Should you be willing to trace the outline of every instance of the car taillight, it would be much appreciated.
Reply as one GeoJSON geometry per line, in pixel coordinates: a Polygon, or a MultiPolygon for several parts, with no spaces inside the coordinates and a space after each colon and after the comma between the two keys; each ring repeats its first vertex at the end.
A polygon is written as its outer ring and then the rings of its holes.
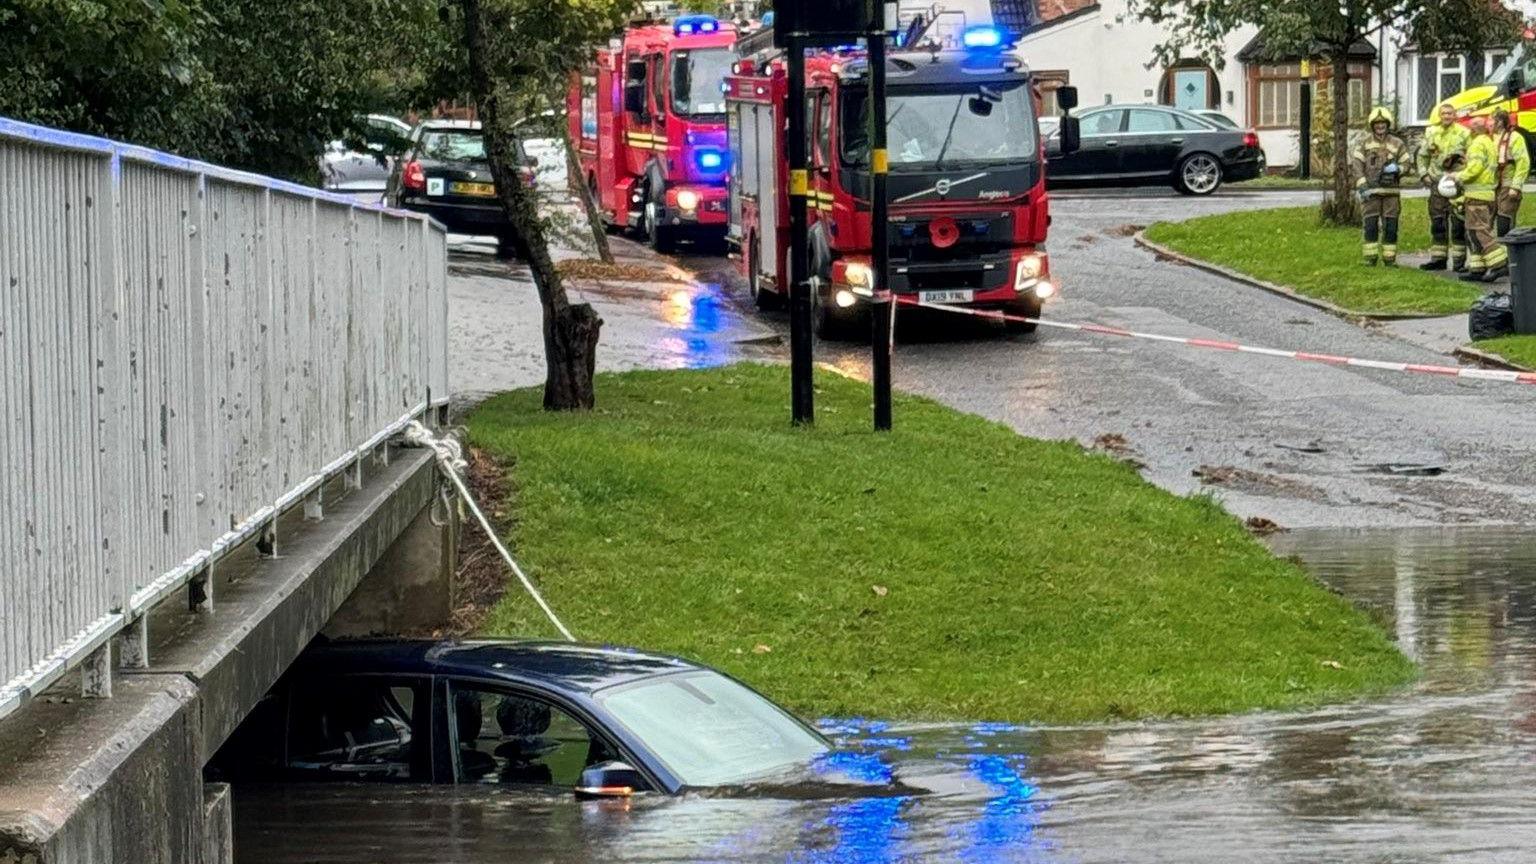
{"type": "Polygon", "coordinates": [[[1244,132],[1243,146],[1249,148],[1259,148],[1259,140],[1257,132],[1251,129],[1244,132]]]}
{"type": "Polygon", "coordinates": [[[422,165],[416,161],[410,161],[404,167],[402,173],[402,184],[405,189],[416,191],[425,191],[427,187],[426,177],[422,165]]]}

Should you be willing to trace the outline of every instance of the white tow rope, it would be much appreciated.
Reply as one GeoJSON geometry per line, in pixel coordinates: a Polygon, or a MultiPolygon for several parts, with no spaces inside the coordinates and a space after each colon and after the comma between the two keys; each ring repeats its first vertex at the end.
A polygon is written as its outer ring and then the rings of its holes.
{"type": "Polygon", "coordinates": [[[433,450],[440,468],[453,484],[462,500],[466,503],[481,527],[527,592],[565,639],[574,642],[578,640],[560,620],[533,583],[516,562],[489,521],[472,496],[461,474],[467,467],[460,442],[450,437],[436,435],[419,421],[412,421],[402,433],[405,444],[433,450]]]}

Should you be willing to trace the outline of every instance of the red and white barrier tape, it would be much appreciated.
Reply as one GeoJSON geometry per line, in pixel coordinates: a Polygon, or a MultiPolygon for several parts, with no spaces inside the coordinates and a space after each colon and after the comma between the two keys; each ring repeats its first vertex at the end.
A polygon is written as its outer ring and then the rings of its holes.
{"type": "Polygon", "coordinates": [[[1108,336],[1129,338],[1184,345],[1194,347],[1258,355],[1331,365],[1519,384],[1536,384],[1536,373],[1374,360],[1335,355],[1253,346],[1228,341],[1147,333],[1095,324],[1080,324],[1013,315],[1001,311],[977,309],[898,298],[899,305],[929,309],[996,320],[1035,324],[1039,326],[1108,336]]]}

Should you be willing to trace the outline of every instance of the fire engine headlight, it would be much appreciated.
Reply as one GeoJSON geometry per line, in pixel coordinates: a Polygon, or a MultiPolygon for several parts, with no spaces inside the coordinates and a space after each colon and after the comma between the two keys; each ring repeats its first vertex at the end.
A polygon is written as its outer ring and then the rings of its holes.
{"type": "Polygon", "coordinates": [[[857,302],[857,298],[851,291],[845,290],[838,290],[835,295],[835,301],[837,306],[841,308],[848,308],[852,306],[857,302]]]}
{"type": "Polygon", "coordinates": [[[1016,287],[1023,288],[1030,282],[1040,277],[1043,271],[1044,265],[1044,258],[1037,254],[1030,254],[1023,257],[1018,266],[1016,280],[1016,287]]]}
{"type": "Polygon", "coordinates": [[[700,199],[698,193],[690,190],[680,190],[676,196],[676,201],[679,208],[684,211],[695,211],[699,205],[700,199]]]}
{"type": "Polygon", "coordinates": [[[873,275],[872,268],[867,264],[859,262],[850,262],[845,265],[844,276],[845,283],[851,287],[856,288],[871,289],[873,284],[873,275]]]}
{"type": "Polygon", "coordinates": [[[1041,281],[1036,283],[1034,287],[1034,292],[1038,298],[1042,300],[1047,299],[1055,295],[1056,289],[1054,285],[1048,281],[1041,281]]]}

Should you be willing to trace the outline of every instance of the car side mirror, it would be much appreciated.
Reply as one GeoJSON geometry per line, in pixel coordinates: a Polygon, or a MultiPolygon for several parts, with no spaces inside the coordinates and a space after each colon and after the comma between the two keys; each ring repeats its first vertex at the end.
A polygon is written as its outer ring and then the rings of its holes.
{"type": "Polygon", "coordinates": [[[1062,116],[1059,131],[1059,151],[1061,155],[1075,153],[1080,149],[1081,143],[1080,123],[1077,117],[1062,116]]]}
{"type": "Polygon", "coordinates": [[[646,112],[646,95],[643,81],[631,81],[625,84],[624,95],[624,101],[625,111],[643,116],[646,112]]]}
{"type": "Polygon", "coordinates": [[[1065,111],[1070,111],[1074,109],[1078,106],[1078,92],[1076,86],[1065,85],[1057,88],[1055,92],[1058,106],[1065,111]]]}
{"type": "Polygon", "coordinates": [[[608,761],[588,767],[582,772],[579,783],[574,790],[577,797],[581,799],[624,798],[649,789],[648,784],[638,770],[625,762],[617,761],[608,761]]]}

